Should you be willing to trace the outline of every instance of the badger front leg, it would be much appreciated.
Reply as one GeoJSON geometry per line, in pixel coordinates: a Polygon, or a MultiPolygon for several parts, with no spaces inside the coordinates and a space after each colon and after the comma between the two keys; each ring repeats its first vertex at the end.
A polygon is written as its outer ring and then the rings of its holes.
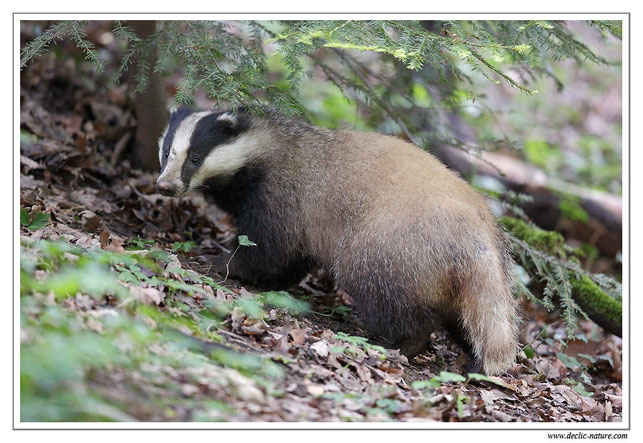
{"type": "Polygon", "coordinates": [[[229,262],[229,275],[243,281],[250,282],[268,289],[285,289],[293,286],[303,279],[308,272],[314,267],[313,261],[295,254],[289,254],[278,248],[272,248],[258,244],[257,246],[240,246],[236,251],[229,262]]]}

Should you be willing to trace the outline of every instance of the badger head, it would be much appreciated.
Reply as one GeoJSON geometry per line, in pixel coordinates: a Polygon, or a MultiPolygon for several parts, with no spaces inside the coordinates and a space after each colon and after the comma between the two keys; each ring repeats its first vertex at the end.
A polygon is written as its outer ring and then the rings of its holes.
{"type": "Polygon", "coordinates": [[[244,113],[197,111],[183,108],[171,110],[168,126],[159,141],[159,158],[161,170],[157,183],[157,190],[162,194],[168,196],[182,196],[203,184],[209,179],[224,178],[233,174],[244,165],[257,146],[249,136],[249,116],[244,113]]]}

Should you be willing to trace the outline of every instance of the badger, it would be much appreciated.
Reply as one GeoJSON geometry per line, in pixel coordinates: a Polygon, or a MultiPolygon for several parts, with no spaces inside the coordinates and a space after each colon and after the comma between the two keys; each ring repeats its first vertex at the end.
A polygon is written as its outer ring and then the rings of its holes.
{"type": "Polygon", "coordinates": [[[239,249],[230,263],[230,275],[269,286],[287,288],[300,281],[310,271],[321,267],[331,274],[337,286],[352,296],[360,319],[372,335],[382,337],[409,358],[430,349],[432,331],[443,327],[470,358],[470,370],[497,375],[512,366],[517,351],[518,305],[513,293],[513,264],[505,245],[503,234],[486,202],[463,180],[433,156],[407,141],[378,133],[324,129],[268,108],[258,115],[243,109],[234,111],[200,111],[182,108],[171,111],[168,125],[159,141],[160,174],[156,186],[162,195],[179,197],[196,190],[233,217],[239,234],[245,234],[258,246],[239,249]]]}

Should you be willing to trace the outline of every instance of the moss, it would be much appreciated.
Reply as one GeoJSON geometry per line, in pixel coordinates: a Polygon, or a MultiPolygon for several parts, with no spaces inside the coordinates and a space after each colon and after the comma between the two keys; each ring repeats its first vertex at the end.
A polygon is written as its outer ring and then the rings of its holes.
{"type": "Polygon", "coordinates": [[[570,278],[573,294],[582,306],[585,311],[590,311],[608,319],[612,322],[618,323],[619,328],[622,324],[622,305],[620,301],[610,296],[603,291],[587,276],[579,276],[570,278]]]}
{"type": "Polygon", "coordinates": [[[556,194],[560,197],[559,203],[559,207],[563,216],[572,220],[579,221],[585,223],[587,223],[589,219],[588,213],[584,210],[582,206],[580,197],[570,194],[560,192],[556,194]]]}
{"type": "Polygon", "coordinates": [[[515,236],[530,245],[542,251],[558,256],[565,257],[564,247],[565,243],[564,237],[558,232],[544,230],[538,227],[516,218],[506,216],[499,218],[501,222],[508,231],[515,236]]]}
{"type": "MultiPolygon", "coordinates": [[[[612,297],[604,291],[589,277],[585,275],[578,276],[575,272],[567,272],[567,278],[572,288],[572,293],[574,298],[584,312],[596,323],[606,330],[620,336],[622,329],[622,305],[620,301],[612,297]]],[[[569,248],[565,246],[564,238],[560,233],[544,230],[519,219],[510,217],[503,217],[499,220],[511,234],[533,247],[551,255],[576,262],[583,251],[569,248]],[[572,252],[568,257],[567,252],[572,252]]]]}

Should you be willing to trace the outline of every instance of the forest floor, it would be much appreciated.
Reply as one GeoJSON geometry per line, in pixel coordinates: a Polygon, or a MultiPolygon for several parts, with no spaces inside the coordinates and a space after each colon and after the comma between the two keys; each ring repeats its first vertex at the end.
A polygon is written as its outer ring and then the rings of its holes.
{"type": "Polygon", "coordinates": [[[384,348],[361,327],[349,295],[334,287],[323,273],[313,274],[289,291],[261,292],[211,271],[211,258],[238,245],[232,221],[196,195],[174,200],[155,193],[155,175],[131,168],[126,148],[133,136],[134,120],[127,108],[124,89],[95,87],[83,82],[73,66],[57,66],[42,56],[21,77],[21,148],[20,153],[21,263],[21,420],[26,421],[313,421],[621,422],[621,341],[585,320],[578,340],[568,341],[563,323],[552,313],[524,302],[520,340],[524,347],[511,370],[495,378],[465,373],[466,359],[443,333],[434,334],[434,350],[409,361],[396,350],[384,348]]]}

